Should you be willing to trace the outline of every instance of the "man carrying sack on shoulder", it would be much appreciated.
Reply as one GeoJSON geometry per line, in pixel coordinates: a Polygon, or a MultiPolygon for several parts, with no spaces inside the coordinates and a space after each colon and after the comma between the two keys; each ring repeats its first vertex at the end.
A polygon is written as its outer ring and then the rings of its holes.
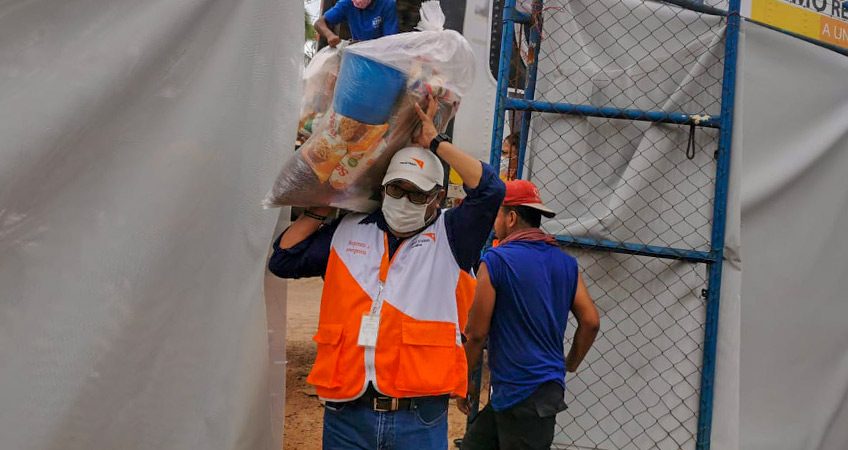
{"type": "Polygon", "coordinates": [[[476,282],[471,272],[487,239],[505,190],[494,169],[459,150],[445,135],[438,135],[432,121],[437,108],[432,99],[426,113],[415,105],[423,126],[415,146],[403,149],[393,156],[383,182],[382,208],[368,215],[352,214],[325,225],[330,208],[309,209],[276,240],[268,269],[281,278],[324,276],[325,283],[321,301],[318,330],[314,338],[318,347],[317,357],[307,381],[315,386],[319,396],[325,403],[323,443],[324,449],[447,449],[447,410],[449,397],[465,398],[467,386],[467,365],[461,339],[476,282]],[[442,212],[439,206],[445,195],[443,159],[465,179],[466,198],[461,206],[442,212]]]}

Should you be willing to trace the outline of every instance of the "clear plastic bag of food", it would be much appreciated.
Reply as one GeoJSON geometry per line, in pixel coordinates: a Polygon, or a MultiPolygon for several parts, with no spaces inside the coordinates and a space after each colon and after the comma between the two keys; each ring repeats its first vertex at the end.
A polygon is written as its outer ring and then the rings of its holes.
{"type": "Polygon", "coordinates": [[[473,75],[474,60],[470,45],[458,32],[442,29],[444,18],[437,2],[422,3],[420,32],[403,33],[350,45],[342,49],[338,74],[332,94],[332,105],[319,116],[313,117],[309,137],[285,164],[264,203],[268,207],[288,205],[297,206],[331,206],[361,212],[369,212],[379,207],[381,182],[389,161],[396,151],[408,145],[420,124],[413,105],[417,103],[425,109],[428,96],[436,99],[438,111],[434,121],[437,128],[443,132],[457,112],[462,94],[468,91],[473,75]]]}
{"type": "Polygon", "coordinates": [[[314,129],[330,108],[341,59],[340,51],[343,47],[344,43],[337,48],[326,47],[316,53],[303,72],[303,94],[297,136],[297,146],[302,145],[311,136],[314,129]]]}

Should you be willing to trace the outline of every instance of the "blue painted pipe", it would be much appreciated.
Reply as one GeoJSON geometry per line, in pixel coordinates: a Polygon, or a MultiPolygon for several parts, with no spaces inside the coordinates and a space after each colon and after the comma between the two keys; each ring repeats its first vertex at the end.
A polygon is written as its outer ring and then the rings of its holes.
{"type": "Polygon", "coordinates": [[[715,258],[715,262],[709,265],[708,288],[707,293],[703,361],[702,365],[696,445],[697,450],[708,450],[710,446],[715,378],[717,339],[725,235],[726,225],[730,167],[730,155],[732,139],[732,129],[736,89],[737,57],[740,28],[740,0],[731,0],[726,30],[724,65],[721,106],[721,128],[719,140],[713,211],[713,224],[711,236],[711,253],[715,258]]]}
{"type": "MultiPolygon", "coordinates": [[[[539,19],[538,23],[531,24],[529,39],[529,44],[534,50],[533,58],[527,69],[527,77],[524,95],[524,100],[533,101],[535,97],[535,92],[538,70],[538,63],[540,56],[542,29],[543,25],[542,20],[542,15],[543,5],[542,0],[537,0],[533,2],[533,12],[539,19]]],[[[524,111],[522,115],[516,177],[522,179],[525,165],[527,144],[529,137],[529,130],[531,118],[531,111],[524,111]]]]}
{"type": "Polygon", "coordinates": [[[503,29],[501,43],[501,50],[499,60],[496,94],[494,109],[494,126],[491,143],[490,164],[494,167],[496,171],[499,171],[505,118],[505,106],[507,102],[507,91],[509,84],[509,72],[512,53],[512,44],[514,37],[514,28],[512,19],[516,0],[505,0],[503,10],[503,29]]]}
{"type": "Polygon", "coordinates": [[[557,235],[556,238],[559,243],[564,246],[593,250],[621,253],[640,256],[644,256],[686,261],[693,263],[710,263],[715,261],[715,257],[709,252],[649,245],[645,244],[621,242],[602,239],[597,239],[564,235],[557,235]]]}
{"type": "Polygon", "coordinates": [[[512,22],[516,23],[525,24],[531,24],[532,20],[531,16],[517,10],[513,10],[511,18],[512,22]]]}
{"type": "Polygon", "coordinates": [[[689,114],[674,112],[650,111],[617,108],[613,107],[601,107],[564,103],[543,102],[510,98],[506,104],[506,108],[518,111],[528,111],[585,116],[642,121],[687,125],[694,124],[698,126],[710,128],[720,128],[722,122],[720,116],[713,116],[689,114]]]}

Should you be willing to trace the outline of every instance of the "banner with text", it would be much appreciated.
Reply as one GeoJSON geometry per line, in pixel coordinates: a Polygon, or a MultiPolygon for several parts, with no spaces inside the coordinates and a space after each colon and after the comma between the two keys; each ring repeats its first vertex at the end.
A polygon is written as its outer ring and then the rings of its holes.
{"type": "Polygon", "coordinates": [[[742,15],[755,21],[783,30],[812,39],[843,48],[848,49],[848,2],[844,0],[742,0],[742,15]]]}

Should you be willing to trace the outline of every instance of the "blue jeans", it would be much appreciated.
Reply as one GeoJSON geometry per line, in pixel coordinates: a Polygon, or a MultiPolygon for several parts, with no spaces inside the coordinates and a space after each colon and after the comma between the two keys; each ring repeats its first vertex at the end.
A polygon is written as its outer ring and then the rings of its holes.
{"type": "Polygon", "coordinates": [[[354,403],[328,403],[325,407],[323,433],[323,450],[405,450],[410,449],[431,450],[444,450],[448,448],[447,433],[447,418],[448,398],[444,396],[416,400],[414,409],[391,412],[375,412],[366,405],[354,403]]]}

